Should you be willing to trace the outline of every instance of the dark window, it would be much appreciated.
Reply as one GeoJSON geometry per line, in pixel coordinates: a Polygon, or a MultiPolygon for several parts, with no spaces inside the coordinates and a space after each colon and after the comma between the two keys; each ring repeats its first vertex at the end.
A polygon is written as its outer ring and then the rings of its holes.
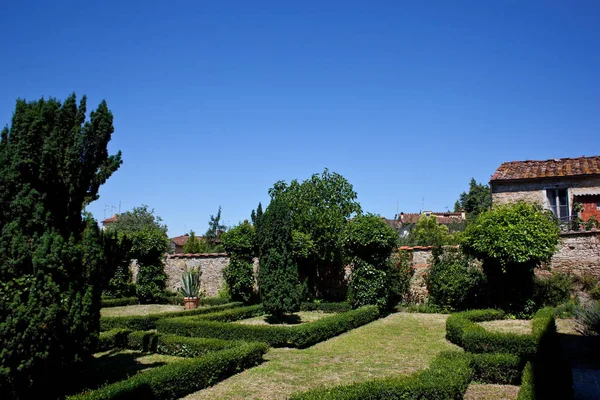
{"type": "Polygon", "coordinates": [[[597,202],[596,204],[597,210],[600,210],[600,202],[597,202]]]}
{"type": "Polygon", "coordinates": [[[567,189],[547,189],[547,195],[549,207],[556,217],[560,219],[565,221],[569,218],[568,195],[567,189]]]}

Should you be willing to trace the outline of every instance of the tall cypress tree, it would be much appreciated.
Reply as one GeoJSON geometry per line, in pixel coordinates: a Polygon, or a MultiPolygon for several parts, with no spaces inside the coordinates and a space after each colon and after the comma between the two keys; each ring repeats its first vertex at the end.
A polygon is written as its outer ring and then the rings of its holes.
{"type": "Polygon", "coordinates": [[[55,397],[69,379],[68,368],[91,354],[98,336],[100,293],[98,283],[103,260],[100,233],[95,221],[90,218],[82,219],[82,212],[85,206],[98,198],[98,189],[121,165],[121,154],[108,156],[107,146],[113,132],[113,117],[105,102],[101,103],[86,123],[86,97],[78,105],[74,93],[62,103],[55,99],[28,102],[18,99],[10,127],[2,131],[0,143],[0,270],[0,340],[2,347],[0,354],[0,399],[29,398],[42,387],[47,398],[55,397]]]}
{"type": "Polygon", "coordinates": [[[285,314],[299,311],[301,299],[301,285],[299,281],[298,268],[291,249],[292,241],[292,223],[291,212],[286,202],[274,198],[260,219],[259,229],[260,243],[259,286],[260,297],[264,307],[273,317],[279,319],[285,314]]]}

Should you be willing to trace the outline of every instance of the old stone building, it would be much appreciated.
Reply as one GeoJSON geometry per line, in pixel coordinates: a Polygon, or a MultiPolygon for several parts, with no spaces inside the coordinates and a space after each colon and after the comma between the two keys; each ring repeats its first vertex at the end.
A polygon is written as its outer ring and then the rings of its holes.
{"type": "Polygon", "coordinates": [[[550,210],[563,221],[568,221],[578,214],[585,222],[593,216],[600,221],[600,156],[587,157],[554,159],[539,161],[516,161],[503,163],[496,171],[490,181],[493,204],[501,204],[521,200],[529,201],[538,203],[550,210]],[[574,205],[580,203],[583,211],[577,211],[574,205]]]}

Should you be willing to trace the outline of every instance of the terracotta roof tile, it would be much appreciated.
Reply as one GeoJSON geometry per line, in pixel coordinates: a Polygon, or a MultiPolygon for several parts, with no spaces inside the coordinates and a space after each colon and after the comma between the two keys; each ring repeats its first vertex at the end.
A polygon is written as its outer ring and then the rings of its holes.
{"type": "Polygon", "coordinates": [[[184,246],[187,241],[189,237],[189,234],[184,234],[184,235],[176,237],[170,239],[175,245],[180,246],[184,246]]]}
{"type": "Polygon", "coordinates": [[[542,160],[538,161],[533,160],[506,162],[501,165],[492,176],[491,181],[549,178],[588,175],[596,175],[600,174],[600,156],[583,157],[583,156],[579,158],[569,158],[542,160]]]}
{"type": "Polygon", "coordinates": [[[118,219],[118,215],[117,214],[113,215],[113,216],[102,221],[100,222],[104,225],[109,224],[116,221],[118,219]]]}

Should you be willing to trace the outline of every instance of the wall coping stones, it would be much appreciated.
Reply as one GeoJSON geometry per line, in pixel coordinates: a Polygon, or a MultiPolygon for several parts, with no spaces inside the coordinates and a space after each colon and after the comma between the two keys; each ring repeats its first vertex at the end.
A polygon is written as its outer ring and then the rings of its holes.
{"type": "Polygon", "coordinates": [[[166,258],[215,258],[228,257],[230,256],[226,253],[193,253],[189,254],[185,253],[176,253],[172,254],[166,254],[166,258]]]}

